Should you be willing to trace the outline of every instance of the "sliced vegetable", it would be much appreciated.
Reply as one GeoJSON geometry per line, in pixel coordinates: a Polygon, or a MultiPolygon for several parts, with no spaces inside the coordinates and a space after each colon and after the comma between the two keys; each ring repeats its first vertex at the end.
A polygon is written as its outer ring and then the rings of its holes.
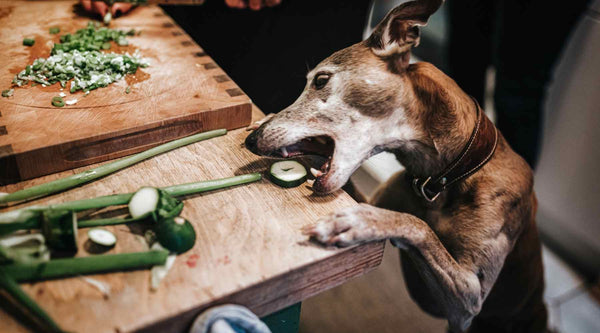
{"type": "Polygon", "coordinates": [[[125,91],[126,94],[129,94],[131,91],[130,86],[128,86],[125,91]]]}
{"type": "Polygon", "coordinates": [[[33,262],[48,261],[50,258],[50,253],[45,243],[45,238],[40,234],[26,234],[22,235],[16,235],[5,237],[0,239],[0,264],[13,261],[18,262],[33,262]]]}
{"type": "Polygon", "coordinates": [[[115,172],[149,158],[174,149],[193,143],[227,134],[227,129],[219,129],[190,136],[172,141],[145,151],[89,170],[84,172],[43,184],[35,186],[0,197],[0,204],[15,201],[25,200],[36,197],[40,197],[65,190],[96,179],[115,172]]]}
{"type": "Polygon", "coordinates": [[[56,97],[53,97],[51,102],[53,106],[58,107],[64,107],[65,104],[63,98],[59,96],[54,96],[56,97]]]}
{"type": "Polygon", "coordinates": [[[0,213],[0,236],[3,235],[9,234],[18,230],[34,229],[38,229],[41,227],[42,215],[42,211],[24,210],[16,210],[3,213],[0,213]]]}
{"type": "Polygon", "coordinates": [[[109,231],[104,229],[98,228],[93,228],[88,231],[88,236],[91,241],[96,244],[106,247],[113,247],[116,243],[117,239],[115,235],[109,231]]]}
{"type": "MultiPolygon", "coordinates": [[[[76,212],[91,209],[97,209],[110,206],[123,205],[127,204],[131,199],[134,193],[125,193],[98,197],[73,201],[50,205],[38,205],[30,206],[14,210],[8,212],[0,213],[0,236],[5,229],[9,232],[24,229],[31,229],[40,228],[41,222],[41,212],[49,209],[60,210],[70,210],[76,212]]],[[[205,192],[255,182],[262,178],[260,172],[243,175],[213,180],[182,184],[161,188],[172,196],[182,196],[205,192]]],[[[87,227],[103,225],[107,225],[116,219],[104,219],[107,224],[88,225],[87,227]]],[[[119,219],[119,222],[112,224],[117,224],[126,223],[123,219],[119,219]]],[[[94,223],[102,220],[91,220],[85,222],[94,223]]]]}
{"type": "Polygon", "coordinates": [[[284,187],[289,188],[298,186],[305,182],[307,177],[307,173],[306,169],[303,165],[298,162],[289,160],[291,161],[281,161],[273,163],[270,168],[270,177],[273,182],[278,185],[284,187]]]}
{"type": "MultiPolygon", "coordinates": [[[[167,259],[164,265],[156,265],[151,268],[151,290],[156,291],[161,281],[165,278],[169,271],[172,267],[176,259],[177,255],[175,254],[170,254],[167,259]]],[[[166,250],[158,243],[154,243],[150,249],[157,250],[166,250]]]]}
{"type": "Polygon", "coordinates": [[[145,217],[157,209],[158,204],[159,200],[159,193],[156,188],[148,187],[144,187],[139,190],[135,192],[128,205],[130,214],[134,218],[145,217]]]}
{"type": "Polygon", "coordinates": [[[43,213],[42,232],[47,241],[48,246],[52,249],[76,252],[78,248],[77,241],[77,218],[75,213],[71,211],[59,210],[48,210],[43,213]]]}
{"type": "Polygon", "coordinates": [[[60,28],[58,27],[52,27],[49,29],[49,33],[52,34],[58,34],[60,32],[60,28]]]}
{"type": "Polygon", "coordinates": [[[35,39],[31,38],[24,38],[23,41],[23,45],[26,46],[33,46],[35,42],[35,39]]]}
{"type": "Polygon", "coordinates": [[[3,90],[2,93],[2,97],[11,97],[13,95],[14,91],[14,89],[6,89],[8,90],[3,90]]]}
{"type": "Polygon", "coordinates": [[[156,188],[148,187],[143,187],[134,194],[128,205],[131,217],[135,219],[140,219],[149,216],[155,221],[166,218],[174,217],[179,215],[183,208],[183,203],[173,197],[165,191],[156,188]]]}
{"type": "Polygon", "coordinates": [[[103,19],[103,21],[105,25],[109,25],[112,18],[112,14],[109,10],[105,15],[103,19]]]}
{"type": "Polygon", "coordinates": [[[169,255],[168,251],[152,251],[105,255],[98,255],[86,257],[55,259],[42,263],[17,263],[7,264],[0,266],[2,270],[18,282],[45,280],[64,277],[114,271],[145,268],[157,265],[163,265],[169,255]]]}
{"type": "Polygon", "coordinates": [[[170,251],[180,254],[189,250],[194,246],[196,238],[196,233],[191,223],[182,217],[174,217],[162,220],[158,222],[155,228],[157,239],[162,246],[170,251]]]}
{"type": "Polygon", "coordinates": [[[4,271],[4,267],[0,266],[0,289],[6,290],[7,293],[11,295],[14,300],[21,305],[40,321],[44,328],[51,332],[64,332],[42,308],[23,291],[13,277],[4,271]]]}

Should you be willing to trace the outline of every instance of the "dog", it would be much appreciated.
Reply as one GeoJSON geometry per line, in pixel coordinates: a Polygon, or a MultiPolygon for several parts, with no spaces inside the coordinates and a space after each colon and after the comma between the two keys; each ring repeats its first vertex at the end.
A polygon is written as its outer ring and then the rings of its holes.
{"type": "Polygon", "coordinates": [[[393,9],[366,40],[336,52],[308,73],[306,88],[292,105],[261,123],[246,139],[245,146],[255,154],[280,158],[289,158],[302,155],[319,155],[326,159],[320,169],[310,168],[314,176],[313,191],[320,195],[339,190],[364,160],[382,151],[392,152],[405,168],[380,188],[368,204],[362,203],[322,218],[302,231],[316,241],[325,245],[348,246],[364,242],[388,239],[400,249],[402,269],[411,298],[427,313],[446,319],[451,332],[544,332],[547,328],[547,311],[543,301],[544,282],[540,242],[535,220],[537,203],[533,189],[533,174],[527,163],[514,152],[474,100],[459,88],[455,82],[429,63],[409,63],[411,48],[419,44],[420,28],[442,4],[442,0],[406,2],[393,9]]]}

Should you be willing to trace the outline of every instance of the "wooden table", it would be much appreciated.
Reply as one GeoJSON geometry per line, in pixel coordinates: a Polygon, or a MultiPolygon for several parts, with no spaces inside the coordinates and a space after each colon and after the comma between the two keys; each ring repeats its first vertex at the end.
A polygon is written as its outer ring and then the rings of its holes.
{"type": "MultiPolygon", "coordinates": [[[[372,243],[346,249],[324,248],[307,241],[300,231],[301,227],[313,223],[320,216],[357,203],[342,191],[326,196],[315,196],[306,185],[286,190],[273,185],[267,179],[252,184],[186,198],[183,215],[195,225],[198,241],[193,249],[177,258],[174,266],[156,293],[149,290],[150,273],[144,270],[90,276],[111,286],[110,296],[104,298],[100,291],[79,277],[23,285],[23,287],[65,330],[85,333],[143,331],[172,332],[184,331],[202,310],[217,304],[228,303],[242,304],[261,316],[277,311],[369,271],[380,264],[383,253],[383,242],[372,243]]],[[[269,160],[254,155],[241,146],[248,132],[241,128],[221,137],[202,142],[161,155],[87,185],[32,203],[51,203],[135,190],[142,185],[162,186],[223,177],[266,170],[269,160]]],[[[107,253],[141,251],[147,248],[139,227],[117,226],[110,228],[118,238],[117,246],[107,253]]],[[[4,187],[0,191],[9,192],[87,169],[87,167],[39,178],[4,187]]],[[[5,312],[0,311],[0,332],[22,332],[27,330],[5,312]]],[[[86,232],[80,232],[78,257],[90,255],[85,251],[86,232]]],[[[263,117],[262,113],[255,108],[253,114],[254,120],[263,117]]]]}

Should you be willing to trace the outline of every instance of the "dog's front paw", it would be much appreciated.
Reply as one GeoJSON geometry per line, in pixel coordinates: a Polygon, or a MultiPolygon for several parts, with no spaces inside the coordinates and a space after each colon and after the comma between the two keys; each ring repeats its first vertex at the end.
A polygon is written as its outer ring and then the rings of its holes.
{"type": "Polygon", "coordinates": [[[324,244],[344,247],[375,239],[376,231],[370,219],[373,207],[365,204],[362,204],[355,207],[351,207],[319,219],[316,224],[303,228],[303,233],[324,244]]]}

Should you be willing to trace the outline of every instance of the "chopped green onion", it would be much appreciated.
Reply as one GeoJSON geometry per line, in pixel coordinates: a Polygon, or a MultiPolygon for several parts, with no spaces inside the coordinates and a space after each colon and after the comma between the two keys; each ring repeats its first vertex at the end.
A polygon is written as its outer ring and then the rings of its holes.
{"type": "Polygon", "coordinates": [[[115,172],[149,158],[177,148],[208,139],[227,134],[227,129],[219,129],[193,135],[172,141],[147,150],[143,152],[123,158],[118,160],[71,176],[35,186],[8,194],[0,197],[0,204],[16,201],[26,200],[36,197],[42,197],[80,185],[102,177],[115,172]]]}
{"type": "Polygon", "coordinates": [[[35,42],[35,39],[31,38],[27,38],[23,39],[23,45],[26,46],[33,46],[35,42]]]}
{"type": "Polygon", "coordinates": [[[52,27],[49,29],[49,33],[52,34],[58,34],[60,32],[60,28],[58,27],[52,27]]]}
{"type": "Polygon", "coordinates": [[[52,98],[52,102],[51,102],[53,106],[58,107],[64,107],[65,104],[61,96],[56,96],[52,98]]]}
{"type": "Polygon", "coordinates": [[[9,97],[13,95],[14,91],[14,89],[6,89],[8,90],[3,90],[2,93],[2,97],[9,97]]]}
{"type": "Polygon", "coordinates": [[[126,94],[129,94],[131,91],[130,86],[128,86],[125,91],[126,94]]]}
{"type": "Polygon", "coordinates": [[[109,25],[112,18],[112,15],[110,11],[108,11],[105,15],[103,19],[103,21],[105,25],[109,25]]]}

